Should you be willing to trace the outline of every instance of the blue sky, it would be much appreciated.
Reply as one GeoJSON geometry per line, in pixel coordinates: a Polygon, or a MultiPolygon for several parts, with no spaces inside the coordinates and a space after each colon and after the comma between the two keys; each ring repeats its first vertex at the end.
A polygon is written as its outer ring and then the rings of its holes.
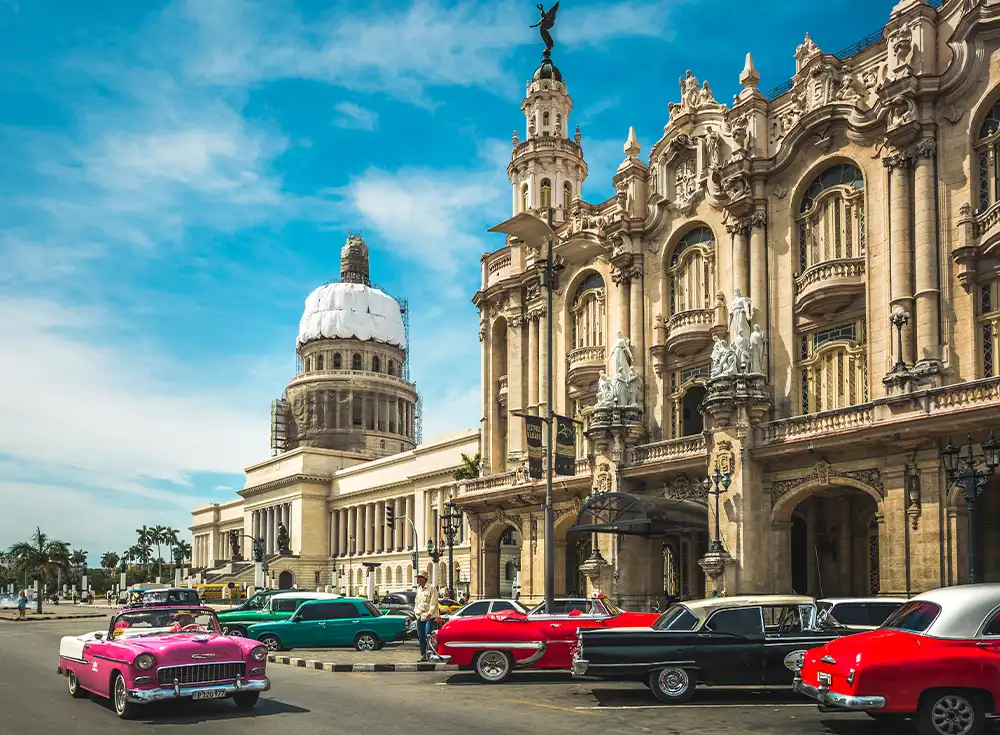
{"type": "MultiPolygon", "coordinates": [[[[479,412],[477,316],[469,300],[478,287],[481,252],[501,246],[485,228],[509,216],[511,195],[505,172],[514,127],[524,134],[519,102],[541,52],[534,2],[293,2],[0,0],[0,460],[0,548],[26,537],[35,525],[98,556],[133,543],[135,527],[160,523],[186,528],[195,504],[233,498],[245,465],[268,457],[268,407],[293,374],[296,328],[306,294],[338,273],[338,253],[348,230],[361,230],[371,248],[373,278],[411,303],[412,375],[424,399],[424,437],[477,425],[479,412]]],[[[583,196],[591,202],[607,198],[629,125],[634,125],[645,152],[660,135],[685,68],[710,83],[720,101],[732,100],[747,51],[753,52],[766,91],[794,72],[793,52],[807,30],[824,50],[835,52],[877,29],[887,20],[892,0],[752,3],[717,0],[563,1],[555,30],[555,60],[567,79],[591,172],[583,196]]]]}

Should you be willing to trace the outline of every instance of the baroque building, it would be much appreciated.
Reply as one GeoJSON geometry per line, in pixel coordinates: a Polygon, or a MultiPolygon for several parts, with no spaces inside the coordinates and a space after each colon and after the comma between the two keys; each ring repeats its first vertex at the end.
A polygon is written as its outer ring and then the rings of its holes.
{"type": "MultiPolygon", "coordinates": [[[[632,130],[613,181],[615,196],[596,204],[581,197],[587,171],[580,133],[568,138],[571,99],[548,52],[526,88],[524,140],[515,132],[510,166],[514,214],[527,212],[554,223],[554,253],[564,267],[549,315],[539,283],[545,252],[514,237],[482,258],[482,288],[473,298],[481,317],[483,475],[460,485],[458,501],[471,517],[473,590],[486,597],[504,591],[500,557],[512,539],[520,542],[521,593],[536,599],[543,595],[544,482],[529,479],[523,414],[546,415],[547,318],[553,328],[553,411],[578,420],[576,475],[555,477],[556,593],[606,592],[635,607],[676,594],[794,592],[815,595],[907,594],[968,579],[968,512],[961,492],[949,483],[939,455],[950,436],[987,438],[1000,408],[1000,68],[1000,0],[901,0],[881,30],[838,54],[821,49],[808,35],[794,51],[795,75],[767,93],[749,54],[739,79],[741,91],[726,105],[689,70],[680,80],[680,100],[667,105],[663,134],[644,158],[632,130]],[[726,356],[743,354],[742,368],[725,368],[726,356]],[[705,484],[718,471],[726,483],[705,484]]],[[[981,579],[1000,581],[1000,489],[992,479],[978,504],[981,579]]]]}
{"type": "MultiPolygon", "coordinates": [[[[450,579],[445,555],[435,564],[426,553],[428,539],[438,548],[447,546],[441,520],[456,489],[454,473],[480,449],[477,431],[461,431],[420,444],[417,387],[408,380],[405,305],[371,284],[368,247],[361,236],[351,234],[341,251],[341,279],[315,289],[306,300],[296,343],[298,369],[282,398],[272,404],[272,457],[246,469],[246,484],[234,501],[200,506],[192,512],[193,562],[198,581],[254,583],[251,537],[262,539],[269,570],[269,587],[332,588],[363,595],[370,585],[381,592],[411,589],[414,580],[413,553],[435,584],[446,588],[450,579]],[[241,535],[234,562],[230,538],[232,530],[241,535]],[[387,526],[387,513],[396,517],[393,527],[387,526]]],[[[468,590],[470,568],[467,523],[463,521],[454,540],[455,590],[468,590]]]]}

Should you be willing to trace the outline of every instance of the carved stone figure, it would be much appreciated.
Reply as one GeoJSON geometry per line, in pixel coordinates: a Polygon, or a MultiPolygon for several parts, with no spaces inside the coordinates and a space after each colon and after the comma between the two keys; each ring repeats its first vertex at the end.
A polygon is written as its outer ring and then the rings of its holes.
{"type": "Polygon", "coordinates": [[[750,372],[756,374],[765,374],[765,368],[766,340],[759,325],[754,325],[753,330],[750,336],[750,344],[749,348],[750,356],[750,372]]]}
{"type": "Polygon", "coordinates": [[[240,537],[236,534],[230,534],[229,537],[231,548],[231,561],[238,562],[243,560],[240,548],[240,537]]]}
{"type": "Polygon", "coordinates": [[[559,2],[557,2],[547,12],[542,4],[537,4],[536,6],[541,15],[539,22],[529,27],[538,28],[545,47],[545,57],[550,56],[554,43],[553,39],[549,32],[553,27],[555,22],[557,12],[559,8],[559,2]]]}
{"type": "Polygon", "coordinates": [[[279,553],[285,555],[289,554],[290,540],[287,529],[283,523],[279,521],[278,525],[278,529],[276,541],[278,547],[279,553]]]}
{"type": "Polygon", "coordinates": [[[737,373],[745,374],[749,371],[750,359],[750,344],[748,335],[742,334],[737,334],[733,337],[732,344],[732,350],[734,354],[736,369],[737,373]]]}
{"type": "Polygon", "coordinates": [[[610,408],[614,406],[615,398],[615,394],[614,387],[611,380],[606,373],[602,372],[598,379],[598,387],[595,405],[596,408],[610,408]]]}
{"type": "Polygon", "coordinates": [[[750,322],[752,315],[752,306],[750,298],[743,296],[738,288],[734,290],[734,296],[729,315],[729,329],[731,337],[734,341],[737,336],[741,336],[749,342],[750,330],[750,322]]]}
{"type": "Polygon", "coordinates": [[[709,127],[706,138],[706,144],[710,169],[718,169],[721,165],[721,144],[722,140],[721,136],[714,127],[709,127]]]}
{"type": "Polygon", "coordinates": [[[727,377],[734,375],[736,371],[735,356],[733,351],[729,344],[716,335],[713,337],[714,343],[711,358],[710,378],[727,377]]]}
{"type": "Polygon", "coordinates": [[[687,70],[684,77],[680,78],[680,82],[682,93],[682,104],[688,109],[693,110],[698,107],[700,92],[698,81],[693,75],[691,71],[687,70]]]}
{"type": "Polygon", "coordinates": [[[679,163],[675,170],[674,178],[675,200],[685,201],[696,195],[698,188],[697,175],[695,162],[692,157],[688,157],[679,163]]]}
{"type": "Polygon", "coordinates": [[[616,340],[611,350],[612,362],[612,369],[615,376],[623,375],[627,373],[628,369],[633,363],[633,356],[629,339],[623,336],[621,331],[618,331],[616,340]]]}
{"type": "Polygon", "coordinates": [[[705,80],[699,92],[698,99],[698,106],[701,107],[715,102],[714,95],[707,80],[705,80]]]}

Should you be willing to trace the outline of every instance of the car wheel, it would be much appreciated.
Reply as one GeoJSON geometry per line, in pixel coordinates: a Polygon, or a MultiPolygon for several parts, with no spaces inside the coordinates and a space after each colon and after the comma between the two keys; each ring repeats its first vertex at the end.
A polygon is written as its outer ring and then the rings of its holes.
{"type": "Polygon", "coordinates": [[[649,687],[656,698],[662,702],[670,704],[679,704],[687,701],[694,695],[695,685],[688,671],[682,668],[671,667],[650,672],[648,679],[649,687]]]}
{"type": "Polygon", "coordinates": [[[280,640],[275,635],[264,635],[259,639],[261,643],[267,647],[270,652],[277,652],[283,650],[280,640]]]}
{"type": "Polygon", "coordinates": [[[246,637],[247,633],[243,628],[236,626],[232,627],[224,628],[223,632],[227,635],[234,637],[246,637]]]}
{"type": "Polygon", "coordinates": [[[242,710],[251,709],[257,704],[260,696],[260,692],[244,692],[233,694],[233,700],[237,708],[242,710]]]}
{"type": "Polygon", "coordinates": [[[355,647],[357,651],[368,652],[378,650],[382,647],[381,641],[376,634],[366,632],[358,634],[355,640],[355,647]]]}
{"type": "Polygon", "coordinates": [[[483,683],[501,683],[508,678],[513,668],[513,660],[510,653],[497,650],[488,650],[477,654],[474,661],[474,669],[477,676],[483,683]]]}
{"type": "Polygon", "coordinates": [[[117,673],[112,688],[112,702],[116,713],[119,718],[125,720],[131,719],[134,715],[136,710],[136,705],[128,701],[126,683],[123,677],[117,673]]]}
{"type": "Polygon", "coordinates": [[[920,735],[979,735],[984,731],[986,723],[985,709],[980,698],[974,694],[963,691],[938,690],[924,695],[921,699],[915,722],[920,735]]]}
{"type": "Polygon", "coordinates": [[[86,698],[88,695],[87,691],[80,687],[77,677],[73,671],[69,671],[67,674],[67,679],[68,691],[71,697],[76,698],[86,698]]]}

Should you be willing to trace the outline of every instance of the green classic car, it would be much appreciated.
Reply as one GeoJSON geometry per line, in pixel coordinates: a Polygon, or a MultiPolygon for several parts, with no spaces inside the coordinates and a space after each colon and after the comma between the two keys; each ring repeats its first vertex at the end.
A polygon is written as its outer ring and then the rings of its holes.
{"type": "Polygon", "coordinates": [[[361,598],[343,598],[335,600],[314,600],[303,602],[294,615],[285,621],[252,625],[248,630],[248,636],[263,643],[272,651],[286,650],[295,648],[352,647],[359,651],[371,651],[380,649],[385,642],[406,640],[406,618],[402,616],[384,615],[368,600],[361,598]]]}
{"type": "Polygon", "coordinates": [[[270,595],[263,601],[263,605],[257,609],[247,607],[219,612],[218,619],[223,632],[231,636],[246,637],[248,628],[254,624],[283,621],[289,618],[303,602],[311,600],[326,600],[340,598],[337,594],[300,591],[282,591],[281,593],[270,595]]]}

